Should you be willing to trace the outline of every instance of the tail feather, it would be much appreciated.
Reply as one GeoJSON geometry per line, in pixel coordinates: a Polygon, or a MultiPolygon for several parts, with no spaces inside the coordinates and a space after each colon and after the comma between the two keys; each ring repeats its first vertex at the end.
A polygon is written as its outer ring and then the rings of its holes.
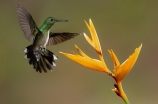
{"type": "Polygon", "coordinates": [[[35,56],[33,54],[32,58],[33,56],[33,68],[36,69],[37,69],[37,67],[38,63],[35,56]]]}
{"type": "Polygon", "coordinates": [[[30,58],[29,57],[28,62],[31,66],[33,63],[33,62],[32,58],[30,58]]]}
{"type": "Polygon", "coordinates": [[[47,59],[50,64],[53,65],[54,60],[53,59],[52,55],[48,54],[45,52],[42,56],[46,59],[47,59]]]}
{"type": "Polygon", "coordinates": [[[46,61],[44,61],[47,68],[52,71],[52,68],[50,63],[45,59],[44,60],[46,61]]]}
{"type": "Polygon", "coordinates": [[[55,61],[54,60],[58,58],[54,55],[55,54],[50,51],[46,49],[46,51],[44,52],[39,52],[39,54],[40,58],[38,60],[36,57],[33,50],[33,45],[29,45],[31,46],[26,47],[24,51],[26,54],[25,53],[25,58],[29,59],[28,60],[28,63],[31,65],[33,65],[33,68],[37,70],[36,71],[41,73],[43,69],[44,72],[47,72],[47,68],[48,70],[52,70],[52,66],[50,65],[54,65],[55,67],[55,61]]]}
{"type": "Polygon", "coordinates": [[[42,72],[42,68],[39,62],[37,63],[37,67],[36,71],[38,72],[39,70],[40,74],[42,72]]]}
{"type": "Polygon", "coordinates": [[[44,63],[43,58],[41,56],[40,64],[44,71],[45,72],[47,72],[47,70],[44,63]]]}

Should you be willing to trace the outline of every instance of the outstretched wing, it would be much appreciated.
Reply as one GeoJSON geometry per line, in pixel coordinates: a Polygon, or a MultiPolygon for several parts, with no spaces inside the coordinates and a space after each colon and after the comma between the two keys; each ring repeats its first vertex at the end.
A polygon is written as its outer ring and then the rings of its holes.
{"type": "Polygon", "coordinates": [[[29,13],[22,5],[18,4],[17,9],[18,18],[20,23],[21,28],[24,33],[25,37],[30,41],[33,41],[35,37],[35,36],[39,31],[39,30],[34,21],[32,17],[29,13]]]}
{"type": "Polygon", "coordinates": [[[47,46],[50,45],[55,45],[63,42],[75,37],[81,34],[75,33],[70,33],[66,32],[60,33],[54,33],[50,32],[49,36],[49,40],[48,41],[47,46]]]}

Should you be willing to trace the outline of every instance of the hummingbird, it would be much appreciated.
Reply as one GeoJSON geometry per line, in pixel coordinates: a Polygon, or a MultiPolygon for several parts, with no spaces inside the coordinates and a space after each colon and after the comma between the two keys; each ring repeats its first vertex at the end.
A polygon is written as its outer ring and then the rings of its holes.
{"type": "Polygon", "coordinates": [[[66,32],[56,33],[50,32],[50,28],[58,22],[66,22],[69,20],[65,20],[57,19],[53,17],[49,17],[44,21],[43,25],[39,28],[38,28],[31,15],[21,4],[18,4],[17,7],[17,13],[19,22],[22,30],[27,40],[31,41],[32,43],[31,45],[27,46],[24,50],[25,54],[25,58],[27,58],[30,65],[33,65],[33,68],[37,70],[36,71],[41,73],[42,71],[47,72],[47,70],[53,71],[52,70],[52,66],[50,65],[56,66],[55,62],[58,58],[55,54],[47,49],[46,50],[46,46],[56,45],[63,42],[80,35],[79,33],[72,33],[66,32]]]}

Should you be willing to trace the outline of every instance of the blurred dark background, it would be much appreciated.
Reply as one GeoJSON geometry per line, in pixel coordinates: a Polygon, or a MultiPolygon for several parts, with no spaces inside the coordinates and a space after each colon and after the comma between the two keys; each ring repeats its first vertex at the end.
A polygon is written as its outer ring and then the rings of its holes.
{"type": "Polygon", "coordinates": [[[56,62],[57,65],[52,72],[48,71],[47,73],[38,73],[28,64],[28,60],[25,59],[23,49],[27,46],[31,44],[31,42],[27,41],[20,27],[16,11],[17,3],[21,3],[32,15],[38,27],[40,27],[46,18],[51,16],[60,19],[68,19],[70,22],[58,23],[52,27],[50,31],[59,32],[75,32],[82,33],[84,32],[90,35],[88,29],[85,24],[84,20],[88,21],[91,18],[97,31],[106,64],[109,69],[113,72],[113,62],[107,50],[112,48],[121,63],[127,59],[142,42],[143,46],[137,61],[130,72],[122,82],[123,88],[131,104],[158,104],[158,54],[158,5],[158,1],[154,0],[113,0],[33,0],[1,0],[0,3],[0,49],[1,47],[0,54],[0,104],[117,104],[124,104],[124,101],[111,90],[115,81],[105,73],[88,69],[74,62],[60,54],[59,51],[70,53],[73,51],[77,52],[74,46],[74,44],[78,45],[86,54],[95,59],[99,59],[98,55],[92,47],[88,44],[83,35],[71,40],[56,46],[49,46],[48,48],[56,54],[59,58],[56,62]]]}

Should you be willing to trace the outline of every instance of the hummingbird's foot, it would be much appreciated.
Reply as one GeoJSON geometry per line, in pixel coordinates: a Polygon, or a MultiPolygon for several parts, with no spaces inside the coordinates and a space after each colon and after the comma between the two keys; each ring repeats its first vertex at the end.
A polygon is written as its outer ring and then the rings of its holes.
{"type": "Polygon", "coordinates": [[[46,48],[39,47],[39,51],[41,52],[45,52],[46,50],[46,48]]]}
{"type": "Polygon", "coordinates": [[[35,56],[39,54],[39,52],[34,50],[34,54],[35,56]]]}
{"type": "Polygon", "coordinates": [[[42,51],[42,47],[39,47],[38,50],[41,51],[42,51]]]}
{"type": "Polygon", "coordinates": [[[42,52],[46,52],[46,48],[44,48],[43,47],[42,52]]]}

